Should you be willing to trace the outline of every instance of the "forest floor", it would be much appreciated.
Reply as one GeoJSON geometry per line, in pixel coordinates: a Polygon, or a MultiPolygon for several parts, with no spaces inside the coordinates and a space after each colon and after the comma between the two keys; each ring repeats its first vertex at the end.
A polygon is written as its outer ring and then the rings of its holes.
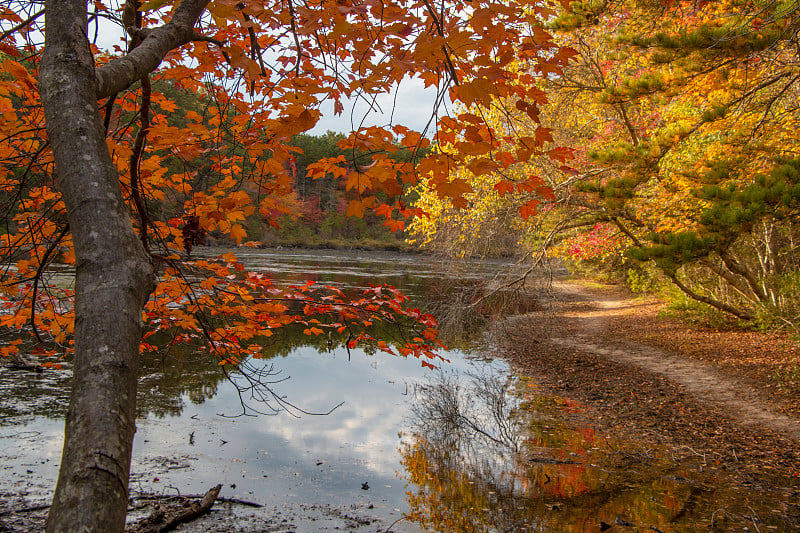
{"type": "Polygon", "coordinates": [[[638,297],[622,288],[583,282],[555,281],[538,311],[509,319],[496,335],[500,350],[523,373],[532,376],[544,390],[580,403],[595,426],[606,435],[617,435],[674,450],[689,450],[692,455],[720,466],[730,483],[757,490],[780,489],[787,499],[779,504],[788,526],[800,528],[800,405],[797,387],[791,388],[786,371],[800,364],[800,342],[788,335],[730,329],[722,331],[663,315],[664,303],[654,297],[638,297]]]}

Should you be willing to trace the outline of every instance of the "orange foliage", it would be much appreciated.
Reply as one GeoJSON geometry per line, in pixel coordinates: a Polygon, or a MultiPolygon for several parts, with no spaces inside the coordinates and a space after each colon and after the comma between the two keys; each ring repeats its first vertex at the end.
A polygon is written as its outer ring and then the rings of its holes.
{"type": "MultiPolygon", "coordinates": [[[[367,155],[357,168],[346,168],[344,157],[322,160],[308,168],[312,176],[341,178],[353,196],[346,213],[357,217],[376,209],[393,231],[403,229],[406,219],[421,212],[406,207],[398,198],[425,176],[438,194],[463,207],[471,187],[465,180],[452,177],[451,170],[467,166],[476,174],[490,174],[499,165],[474,158],[504,146],[502,165],[507,167],[552,139],[547,129],[538,128],[534,139],[513,139],[470,111],[471,106],[514,99],[533,116],[546,99],[533,85],[534,75],[514,67],[521,62],[533,64],[542,75],[560,72],[572,53],[559,47],[542,27],[558,2],[543,0],[450,0],[446,2],[355,0],[314,0],[310,2],[214,0],[195,24],[198,39],[170,51],[149,78],[97,103],[107,131],[107,141],[134,224],[156,268],[157,285],[143,313],[147,330],[141,349],[152,349],[153,335],[166,330],[184,340],[201,337],[223,364],[259,354],[259,340],[290,324],[305,325],[306,334],[350,334],[348,342],[374,342],[366,332],[349,333],[352,323],[407,320],[420,331],[404,346],[375,345],[386,352],[430,357],[439,345],[434,318],[404,306],[405,298],[390,287],[369,289],[352,299],[334,287],[299,286],[286,289],[273,286],[264,275],[247,271],[230,253],[213,260],[184,260],[180,254],[198,242],[196,235],[216,236],[251,245],[245,223],[257,213],[270,225],[282,214],[299,214],[300,206],[292,190],[294,181],[292,136],[310,130],[320,118],[319,105],[330,100],[339,114],[350,100],[389,93],[403,80],[418,78],[461,105],[462,112],[448,118],[432,108],[432,129],[420,132],[397,125],[363,127],[347,136],[341,146],[367,155]],[[416,151],[453,142],[457,150],[440,151],[414,164],[392,158],[400,146],[416,151]],[[186,216],[195,217],[199,228],[181,231],[186,216]]],[[[74,292],[69,271],[74,266],[74,252],[48,144],[38,87],[39,18],[4,9],[1,15],[6,27],[19,25],[17,33],[2,41],[4,73],[0,79],[0,198],[5,216],[1,238],[4,272],[0,326],[18,331],[53,356],[72,351],[74,292]]],[[[152,0],[142,4],[142,28],[156,29],[170,21],[177,0],[152,0]]],[[[118,46],[108,51],[93,47],[99,69],[130,53],[118,46]]],[[[567,155],[556,149],[544,154],[560,160],[567,155]]],[[[93,9],[110,10],[98,1],[93,9]]]]}

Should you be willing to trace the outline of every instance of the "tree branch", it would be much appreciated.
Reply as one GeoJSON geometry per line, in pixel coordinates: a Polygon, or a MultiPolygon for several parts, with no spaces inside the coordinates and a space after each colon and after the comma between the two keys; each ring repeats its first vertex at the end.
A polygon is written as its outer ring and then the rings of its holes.
{"type": "Polygon", "coordinates": [[[722,266],[717,264],[709,258],[700,259],[700,263],[708,268],[715,274],[723,279],[732,287],[743,296],[749,300],[758,303],[759,301],[759,296],[752,291],[749,287],[738,278],[730,271],[722,266]]]}
{"type": "Polygon", "coordinates": [[[677,287],[691,298],[695,300],[706,304],[744,320],[750,320],[755,317],[751,314],[737,309],[725,303],[696,293],[678,279],[676,272],[666,272],[670,279],[677,287]]]}
{"type": "Polygon", "coordinates": [[[49,261],[50,256],[69,230],[69,224],[67,223],[60,233],[59,233],[54,241],[49,246],[41,260],[38,268],[33,280],[34,281],[32,290],[31,305],[31,314],[29,322],[35,335],[40,342],[43,342],[40,336],[35,323],[36,307],[36,301],[39,282],[49,261]]]}
{"type": "Polygon", "coordinates": [[[183,0],[175,11],[171,21],[162,26],[140,32],[142,43],[124,56],[115,59],[101,66],[96,69],[96,91],[98,99],[109,97],[123,90],[156,69],[165,56],[174,49],[189,42],[200,39],[193,28],[210,0],[183,0]]]}
{"type": "Polygon", "coordinates": [[[141,520],[126,530],[130,533],[161,533],[171,531],[178,527],[181,524],[191,521],[208,512],[217,498],[222,486],[218,484],[207,492],[200,501],[185,501],[182,506],[174,508],[162,509],[157,507],[153,514],[141,520]]]}
{"type": "Polygon", "coordinates": [[[26,27],[32,23],[41,16],[45,14],[45,9],[43,9],[22,22],[0,34],[0,41],[5,40],[9,36],[26,27]]]}
{"type": "MultiPolygon", "coordinates": [[[[288,5],[290,17],[290,26],[292,35],[293,35],[297,50],[297,55],[295,67],[296,76],[300,76],[301,63],[302,55],[302,48],[299,39],[295,22],[295,15],[294,8],[292,0],[288,0],[288,5]]],[[[263,68],[262,64],[262,75],[264,75],[263,68]]]]}
{"type": "Polygon", "coordinates": [[[149,252],[148,238],[147,234],[148,230],[148,219],[147,212],[144,206],[141,194],[141,181],[139,168],[142,157],[147,134],[150,126],[149,117],[149,112],[151,97],[151,87],[149,75],[145,75],[141,80],[142,92],[142,101],[140,111],[140,128],[137,134],[129,161],[131,196],[133,200],[140,219],[140,238],[145,250],[149,252]]]}
{"type": "Polygon", "coordinates": [[[730,255],[729,251],[726,249],[719,252],[720,257],[730,271],[744,278],[749,286],[758,298],[762,302],[767,300],[767,295],[758,281],[749,270],[734,257],[730,255]]]}
{"type": "MultiPolygon", "coordinates": [[[[450,54],[445,44],[443,44],[441,48],[443,53],[448,72],[455,85],[460,85],[460,81],[451,59],[450,54]]],[[[446,35],[442,22],[429,2],[429,0],[424,0],[424,4],[435,25],[438,35],[444,38],[446,35]]]]}

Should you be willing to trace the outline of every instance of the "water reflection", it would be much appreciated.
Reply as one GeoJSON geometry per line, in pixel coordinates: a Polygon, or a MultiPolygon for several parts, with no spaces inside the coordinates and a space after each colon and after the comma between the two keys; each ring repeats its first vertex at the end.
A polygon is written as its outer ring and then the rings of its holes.
{"type": "MultiPolygon", "coordinates": [[[[480,334],[488,308],[472,309],[468,305],[496,275],[509,269],[505,263],[469,263],[454,271],[440,261],[430,257],[389,253],[237,249],[236,253],[247,269],[268,273],[276,285],[297,284],[309,279],[355,291],[372,284],[385,283],[399,287],[412,299],[410,305],[459,315],[458,326],[447,326],[452,334],[446,339],[451,348],[466,347],[480,334]]],[[[214,358],[207,355],[201,343],[175,343],[164,335],[147,339],[150,344],[160,347],[158,351],[143,353],[140,360],[140,381],[138,401],[139,416],[178,416],[188,403],[200,404],[217,394],[220,385],[227,377],[214,358]]],[[[22,423],[35,417],[62,418],[66,412],[71,374],[68,370],[34,374],[0,367],[0,426],[22,423]]],[[[321,354],[344,350],[347,338],[334,335],[309,336],[304,334],[302,327],[286,327],[272,337],[263,339],[263,359],[285,358],[301,347],[312,348],[321,354]]],[[[389,342],[403,342],[401,333],[386,324],[378,324],[372,331],[374,337],[389,342]]],[[[281,376],[253,376],[263,368],[250,367],[241,370],[268,385],[281,376]]],[[[226,251],[202,249],[210,259],[226,251]]],[[[365,346],[366,353],[373,354],[375,350],[365,346]]],[[[249,404],[258,411],[256,399],[249,404]]],[[[268,389],[261,386],[261,394],[268,394],[268,389]]]]}
{"type": "Polygon", "coordinates": [[[163,353],[143,353],[140,362],[140,376],[137,401],[138,417],[145,417],[150,415],[160,417],[181,415],[187,400],[194,404],[201,404],[216,395],[221,381],[225,380],[225,376],[221,371],[219,365],[203,350],[193,346],[180,346],[163,353]]]}
{"type": "MultiPolygon", "coordinates": [[[[486,318],[497,313],[502,298],[495,296],[479,302],[489,283],[501,273],[508,274],[511,265],[501,262],[471,262],[463,264],[457,269],[434,258],[403,254],[362,252],[238,249],[236,253],[243,265],[249,270],[268,273],[275,285],[286,286],[311,280],[339,287],[355,293],[371,284],[387,284],[399,287],[411,300],[410,305],[422,307],[425,312],[436,311],[442,316],[451,315],[445,326],[447,343],[453,348],[466,348],[480,337],[486,318]]],[[[283,407],[293,408],[273,395],[271,385],[283,378],[278,364],[272,371],[265,373],[263,365],[247,363],[238,371],[225,375],[214,359],[205,355],[203,344],[171,344],[168,339],[150,337],[151,344],[169,347],[159,352],[143,354],[139,400],[140,417],[150,414],[161,417],[180,414],[187,397],[192,403],[199,404],[215,395],[221,381],[231,378],[242,393],[240,402],[247,413],[272,412],[283,407]]],[[[261,357],[266,360],[288,357],[302,347],[323,354],[346,351],[347,337],[332,335],[311,336],[304,334],[302,326],[282,328],[275,336],[262,339],[261,357]]],[[[378,323],[371,328],[372,336],[390,343],[404,344],[402,332],[390,324],[378,323]]],[[[361,346],[364,353],[374,355],[376,350],[369,346],[361,346]]],[[[210,258],[222,252],[215,249],[212,254],[206,250],[210,258]]]]}
{"type": "MultiPolygon", "coordinates": [[[[434,314],[439,321],[442,338],[450,348],[465,350],[473,348],[480,339],[488,321],[502,314],[514,314],[526,312],[534,301],[528,292],[516,288],[513,282],[523,275],[525,267],[510,261],[465,259],[455,263],[430,256],[401,254],[387,252],[286,250],[276,253],[247,249],[236,254],[248,269],[266,273],[277,287],[296,284],[309,279],[325,284],[358,290],[366,288],[369,284],[384,283],[401,288],[404,294],[410,297],[412,306],[421,307],[424,312],[434,314]]],[[[387,329],[384,334],[392,333],[387,329]]]]}
{"type": "MultiPolygon", "coordinates": [[[[132,489],[150,492],[200,492],[217,483],[225,484],[225,494],[271,505],[359,505],[391,523],[406,510],[404,480],[399,479],[398,431],[402,430],[414,384],[431,373],[418,362],[371,352],[369,348],[346,351],[342,338],[304,335],[301,329],[287,328],[264,342],[263,358],[246,362],[246,373],[223,374],[221,367],[198,345],[171,343],[169,338],[150,337],[148,341],[163,348],[159,351],[142,353],[139,410],[132,471],[132,489]],[[248,404],[247,414],[270,410],[265,393],[273,406],[287,406],[285,399],[309,412],[325,412],[345,402],[328,416],[238,416],[248,404]],[[251,388],[254,381],[270,388],[251,388]],[[366,481],[370,490],[361,490],[366,481]]],[[[69,383],[69,371],[34,374],[0,370],[2,421],[0,425],[0,489],[26,490],[44,500],[53,486],[57,471],[69,383]]],[[[315,276],[321,282],[343,286],[388,283],[399,285],[422,308],[428,291],[445,284],[448,277],[437,263],[414,256],[386,255],[350,258],[345,254],[312,254],[253,251],[243,255],[246,267],[269,270],[276,283],[292,283],[315,276]]],[[[492,276],[496,268],[476,267],[466,274],[464,285],[478,284],[482,276],[492,276]]],[[[473,364],[455,351],[448,366],[464,370],[473,364]]],[[[389,339],[398,332],[386,330],[383,336],[389,339]]],[[[403,531],[418,530],[404,522],[403,531]]]]}
{"type": "Polygon", "coordinates": [[[69,395],[70,371],[48,371],[41,373],[19,370],[13,370],[0,366],[0,422],[0,426],[22,424],[37,417],[52,417],[59,418],[65,416],[69,395]]]}
{"type": "MultiPolygon", "coordinates": [[[[159,352],[144,353],[131,487],[148,492],[202,492],[216,483],[224,483],[226,494],[272,505],[358,505],[390,523],[405,514],[422,528],[433,531],[598,531],[607,526],[653,531],[740,530],[753,524],[791,531],[770,510],[783,495],[753,493],[715,479],[716,465],[674,460],[670,453],[596,435],[580,414],[580,408],[562,399],[538,394],[529,382],[513,378],[502,363],[470,360],[454,352],[444,374],[435,378],[417,362],[358,349],[348,354],[337,337],[311,337],[289,328],[266,341],[262,359],[247,362],[248,375],[225,374],[200,347],[179,343],[159,352]],[[244,403],[265,412],[264,393],[276,407],[284,398],[310,412],[325,412],[345,401],[328,416],[240,416],[244,403]],[[249,377],[271,388],[251,389],[249,377]],[[398,434],[404,432],[398,457],[398,434]]],[[[483,318],[496,312],[481,295],[504,265],[474,265],[459,278],[446,273],[436,262],[422,257],[385,254],[374,256],[328,253],[245,251],[245,266],[271,272],[277,283],[295,283],[312,275],[323,283],[360,286],[383,282],[398,285],[422,307],[437,302],[459,301],[483,318]]],[[[55,483],[70,371],[35,374],[0,369],[0,490],[29,490],[44,499],[55,483]]],[[[466,333],[480,335],[480,322],[465,314],[466,333]]],[[[414,530],[405,521],[399,531],[414,530]]]]}
{"type": "MultiPolygon", "coordinates": [[[[161,417],[180,415],[186,399],[194,403],[201,403],[216,394],[220,382],[226,378],[213,359],[192,347],[180,347],[164,353],[144,353],[140,360],[140,380],[138,400],[139,417],[151,414],[161,417]]],[[[37,417],[60,419],[65,416],[69,399],[71,380],[71,371],[68,367],[62,370],[53,370],[37,373],[0,367],[0,427],[25,423],[37,417]]]]}
{"type": "Polygon", "coordinates": [[[579,418],[573,403],[539,394],[526,383],[486,374],[472,374],[460,378],[446,375],[416,390],[413,432],[406,436],[401,451],[409,482],[407,496],[411,519],[430,531],[452,532],[497,531],[544,531],[575,532],[604,531],[612,527],[667,532],[704,530],[717,531],[746,530],[754,524],[787,531],[786,519],[773,509],[782,496],[727,486],[708,465],[679,461],[666,450],[644,449],[632,443],[601,438],[579,418]]]}

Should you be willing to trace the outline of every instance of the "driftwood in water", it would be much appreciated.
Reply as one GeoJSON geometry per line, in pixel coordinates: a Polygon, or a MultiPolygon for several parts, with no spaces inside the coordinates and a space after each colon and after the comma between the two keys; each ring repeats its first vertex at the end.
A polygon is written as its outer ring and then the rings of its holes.
{"type": "Polygon", "coordinates": [[[0,516],[19,514],[34,512],[50,508],[50,504],[40,504],[22,508],[11,509],[0,511],[0,516]]]}
{"type": "Polygon", "coordinates": [[[579,464],[578,462],[570,460],[562,460],[553,458],[541,457],[532,457],[527,460],[530,462],[546,464],[559,465],[570,465],[579,464]]]}
{"type": "MultiPolygon", "coordinates": [[[[205,496],[201,494],[194,494],[174,495],[168,496],[161,493],[136,493],[136,495],[130,497],[131,501],[138,500],[159,500],[163,501],[168,500],[199,499],[205,496]]],[[[238,498],[223,497],[219,496],[215,499],[218,502],[236,504],[249,507],[259,508],[264,507],[263,505],[255,502],[238,498]]]]}
{"type": "Polygon", "coordinates": [[[3,366],[12,370],[24,370],[39,373],[43,372],[43,367],[39,364],[28,360],[20,354],[14,354],[2,359],[3,359],[3,366]]]}
{"type": "Polygon", "coordinates": [[[165,506],[158,504],[151,515],[139,521],[127,529],[127,533],[161,533],[171,531],[179,525],[195,519],[208,512],[217,498],[222,486],[218,485],[211,489],[199,500],[184,499],[182,503],[177,505],[165,506]]]}

